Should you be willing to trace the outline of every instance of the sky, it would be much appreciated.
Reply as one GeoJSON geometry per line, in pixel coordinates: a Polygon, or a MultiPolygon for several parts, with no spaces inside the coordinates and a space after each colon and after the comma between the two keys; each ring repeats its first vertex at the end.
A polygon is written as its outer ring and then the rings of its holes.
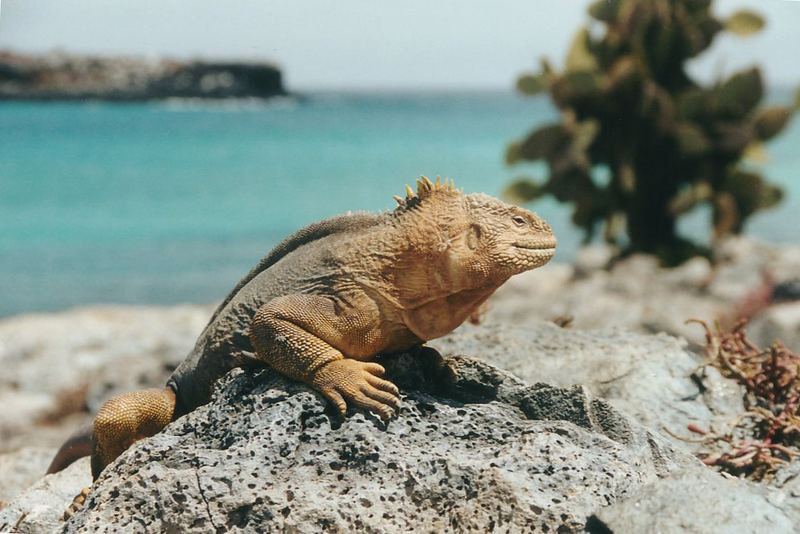
{"type": "MultiPolygon", "coordinates": [[[[189,58],[267,60],[282,67],[289,90],[352,89],[510,89],[520,71],[535,69],[542,55],[561,63],[575,29],[586,20],[587,0],[407,0],[392,3],[375,0],[238,0],[234,1],[202,0],[2,0],[0,15],[0,48],[28,52],[61,51],[102,55],[138,55],[189,58]]],[[[761,64],[769,84],[796,86],[800,80],[800,62],[795,55],[800,47],[800,0],[716,0],[715,12],[726,15],[742,7],[759,10],[768,20],[767,30],[747,39],[726,36],[718,38],[712,50],[692,65],[692,72],[703,80],[755,63],[761,64]]]]}

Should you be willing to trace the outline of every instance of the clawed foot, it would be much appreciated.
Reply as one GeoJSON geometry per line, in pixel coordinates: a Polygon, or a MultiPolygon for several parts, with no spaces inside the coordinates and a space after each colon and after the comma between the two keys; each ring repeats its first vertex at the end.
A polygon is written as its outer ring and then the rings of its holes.
{"type": "Polygon", "coordinates": [[[360,408],[377,413],[384,421],[389,420],[400,406],[399,389],[392,383],[381,378],[385,372],[383,367],[379,364],[348,359],[332,361],[317,371],[313,379],[312,383],[337,409],[343,417],[346,413],[348,403],[360,408]]]}
{"type": "Polygon", "coordinates": [[[90,487],[84,487],[78,495],[76,495],[68,509],[64,512],[63,516],[63,520],[67,520],[79,510],[82,508],[90,492],[90,487]]]}

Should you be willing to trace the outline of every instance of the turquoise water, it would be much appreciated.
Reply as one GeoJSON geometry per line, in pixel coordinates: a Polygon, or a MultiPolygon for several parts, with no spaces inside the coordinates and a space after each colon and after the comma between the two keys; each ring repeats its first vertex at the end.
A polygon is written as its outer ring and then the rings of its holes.
{"type": "MultiPolygon", "coordinates": [[[[209,302],[221,299],[242,275],[280,238],[311,221],[350,210],[385,210],[394,206],[391,197],[420,174],[450,176],[467,192],[484,191],[496,195],[511,178],[520,174],[543,174],[539,166],[508,169],[502,162],[506,142],[522,135],[535,124],[557,116],[545,99],[522,99],[510,94],[480,93],[420,94],[314,94],[305,102],[242,103],[219,105],[196,103],[137,104],[1,104],[0,113],[0,315],[58,309],[89,303],[148,303],[209,302]]],[[[800,167],[800,121],[795,121],[788,132],[770,145],[769,177],[793,192],[781,208],[752,219],[751,232],[772,241],[796,241],[800,190],[796,174],[800,167]]],[[[547,200],[532,207],[551,221],[560,240],[559,260],[572,258],[581,235],[568,224],[568,210],[547,200]]],[[[683,226],[689,233],[701,227],[706,214],[699,213],[683,226]]]]}

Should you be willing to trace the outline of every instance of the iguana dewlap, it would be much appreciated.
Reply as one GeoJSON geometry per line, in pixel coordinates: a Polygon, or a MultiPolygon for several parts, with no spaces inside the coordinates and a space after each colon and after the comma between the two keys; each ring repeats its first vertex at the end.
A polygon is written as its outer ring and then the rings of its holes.
{"type": "MultiPolygon", "coordinates": [[[[531,212],[483,194],[464,195],[449,184],[434,183],[422,177],[415,194],[409,187],[405,198],[395,197],[399,205],[392,213],[343,215],[312,225],[292,235],[270,252],[234,289],[215,312],[186,360],[176,369],[165,388],[118,395],[107,402],[95,418],[92,435],[92,473],[94,478],[134,441],[155,434],[174,419],[209,401],[214,382],[234,367],[258,361],[291,378],[305,382],[325,396],[344,416],[349,405],[374,412],[388,420],[400,404],[396,386],[382,377],[383,367],[371,362],[377,354],[403,351],[449,333],[462,323],[510,276],[544,265],[554,254],[556,241],[548,224],[531,212]]],[[[49,470],[56,471],[75,459],[62,449],[49,470]]]]}

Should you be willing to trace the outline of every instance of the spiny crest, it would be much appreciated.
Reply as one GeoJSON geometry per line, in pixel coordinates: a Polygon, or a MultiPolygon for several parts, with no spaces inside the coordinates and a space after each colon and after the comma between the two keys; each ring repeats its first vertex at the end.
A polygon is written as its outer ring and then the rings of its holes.
{"type": "Polygon", "coordinates": [[[431,182],[426,176],[422,176],[416,180],[417,189],[416,193],[410,186],[406,185],[406,194],[405,198],[398,196],[393,196],[394,200],[398,203],[398,210],[406,210],[417,206],[426,199],[442,193],[458,193],[453,180],[445,178],[443,182],[438,175],[435,182],[431,182]]]}

